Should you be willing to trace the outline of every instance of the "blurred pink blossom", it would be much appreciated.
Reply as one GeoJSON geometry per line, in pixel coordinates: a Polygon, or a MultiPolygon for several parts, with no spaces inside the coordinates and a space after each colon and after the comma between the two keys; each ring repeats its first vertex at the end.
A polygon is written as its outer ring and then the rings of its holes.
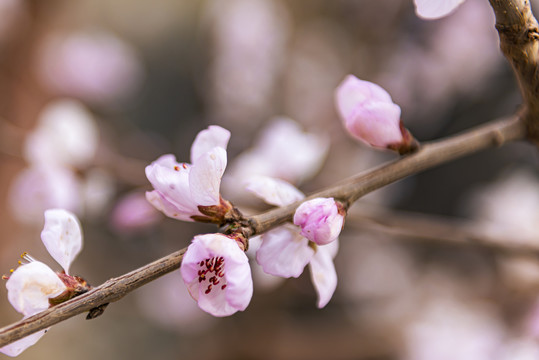
{"type": "Polygon", "coordinates": [[[146,175],[155,190],[146,193],[146,198],[154,207],[170,217],[186,221],[194,221],[194,217],[204,217],[210,221],[220,222],[220,219],[201,212],[202,207],[224,207],[220,195],[220,184],[227,162],[227,154],[226,149],[230,135],[230,131],[218,126],[210,126],[209,128],[200,132],[197,136],[191,148],[191,164],[177,162],[174,155],[170,154],[164,155],[146,167],[146,175]]]}
{"type": "Polygon", "coordinates": [[[131,94],[140,83],[143,76],[142,67],[133,48],[125,42],[110,33],[97,32],[78,32],[67,34],[61,34],[49,37],[42,46],[38,67],[38,72],[42,81],[49,89],[58,94],[75,97],[88,102],[104,104],[110,104],[131,94]]]}
{"type": "Polygon", "coordinates": [[[262,119],[269,113],[272,106],[274,90],[282,67],[287,40],[290,30],[288,10],[278,2],[267,0],[228,0],[227,2],[210,1],[205,14],[212,32],[214,54],[210,68],[211,86],[209,95],[213,116],[225,123],[239,125],[243,128],[247,126],[257,127],[257,119],[262,119]]]}
{"type": "Polygon", "coordinates": [[[245,151],[235,158],[223,180],[225,189],[230,193],[238,194],[238,184],[242,184],[251,176],[260,175],[282,179],[295,184],[310,178],[319,171],[323,164],[329,148],[329,140],[324,135],[304,132],[299,124],[290,119],[282,117],[273,119],[262,131],[253,143],[253,147],[245,151]]]}
{"type": "Polygon", "coordinates": [[[407,327],[405,335],[406,347],[406,360],[452,360],[456,359],[463,360],[490,360],[495,359],[503,339],[503,329],[498,319],[489,312],[487,307],[465,305],[454,300],[448,299],[437,299],[423,308],[423,313],[407,327]]]}
{"type": "Polygon", "coordinates": [[[44,211],[50,208],[63,208],[79,214],[82,210],[81,185],[75,173],[71,170],[63,167],[49,166],[32,166],[21,171],[14,178],[9,190],[9,202],[16,219],[24,223],[32,224],[41,223],[41,218],[44,211]]]}
{"type": "Polygon", "coordinates": [[[467,204],[475,221],[474,230],[491,236],[495,238],[511,239],[515,241],[523,241],[535,244],[539,235],[539,192],[539,180],[535,174],[524,169],[514,170],[504,175],[491,184],[483,185],[469,196],[467,204]]]}
{"type": "Polygon", "coordinates": [[[94,118],[80,102],[68,99],[62,99],[49,103],[40,113],[35,127],[27,137],[24,148],[24,156],[29,163],[42,165],[54,164],[60,166],[70,166],[81,168],[88,164],[94,157],[97,150],[99,139],[99,132],[94,118]]]}
{"type": "Polygon", "coordinates": [[[457,8],[465,0],[413,0],[416,8],[416,14],[420,17],[427,19],[435,19],[446,16],[457,8]]]}
{"type": "Polygon", "coordinates": [[[301,235],[319,245],[325,245],[337,239],[340,233],[344,223],[344,211],[343,207],[338,205],[336,201],[332,198],[317,198],[302,203],[296,210],[293,220],[294,224],[301,227],[301,235]]]}
{"type": "Polygon", "coordinates": [[[160,213],[147,201],[144,192],[138,191],[133,191],[121,197],[113,208],[111,216],[111,223],[114,229],[121,232],[132,232],[149,227],[157,223],[162,217],[160,213]]]}
{"type": "Polygon", "coordinates": [[[253,291],[253,286],[248,259],[244,251],[240,248],[235,240],[222,234],[205,234],[196,236],[184,255],[180,269],[183,280],[193,298],[197,301],[200,308],[213,315],[218,317],[231,315],[238,311],[242,311],[246,309],[251,299],[253,291]]]}

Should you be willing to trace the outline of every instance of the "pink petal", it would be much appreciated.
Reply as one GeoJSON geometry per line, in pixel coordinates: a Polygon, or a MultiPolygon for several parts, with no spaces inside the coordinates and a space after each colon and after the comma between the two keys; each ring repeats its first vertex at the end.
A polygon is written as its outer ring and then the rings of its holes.
{"type": "Polygon", "coordinates": [[[352,75],[347,75],[336,90],[335,96],[338,110],[344,118],[349,117],[354,110],[358,103],[361,104],[365,102],[374,102],[372,101],[391,103],[392,101],[391,97],[388,92],[378,85],[368,81],[361,80],[352,75]]]}
{"type": "Polygon", "coordinates": [[[391,103],[370,103],[360,107],[357,107],[345,123],[345,125],[349,132],[357,138],[372,146],[384,148],[392,144],[397,144],[402,142],[403,138],[400,126],[400,118],[401,110],[398,105],[391,103]]]}
{"type": "Polygon", "coordinates": [[[279,206],[285,206],[291,204],[304,198],[304,195],[297,189],[294,186],[283,180],[262,176],[253,176],[246,181],[246,189],[262,199],[269,204],[279,206]]]}
{"type": "Polygon", "coordinates": [[[387,148],[391,145],[397,145],[403,142],[400,117],[401,111],[399,106],[393,103],[388,93],[382,88],[376,84],[361,80],[349,75],[345,79],[337,89],[335,93],[336,104],[342,120],[349,133],[356,138],[372,146],[383,148],[387,148]]]}
{"type": "Polygon", "coordinates": [[[447,15],[456,9],[465,0],[413,0],[416,7],[416,14],[420,17],[427,19],[435,19],[443,17],[447,15]]]}
{"type": "Polygon", "coordinates": [[[230,136],[230,132],[222,127],[213,125],[208,127],[208,129],[200,131],[192,144],[191,151],[191,163],[195,164],[200,156],[211,151],[214,147],[219,147],[226,151],[227,146],[230,136]]]}
{"type": "Polygon", "coordinates": [[[26,316],[30,316],[40,312],[49,308],[49,299],[59,295],[67,289],[64,284],[53,270],[43,263],[38,261],[35,261],[19,266],[10,276],[6,283],[6,287],[8,291],[8,299],[14,308],[19,312],[26,316]]]}
{"type": "Polygon", "coordinates": [[[17,356],[29,347],[35,344],[49,329],[45,329],[32,334],[28,336],[16,341],[1,348],[0,347],[0,351],[6,355],[13,357],[17,356]]]}
{"type": "Polygon", "coordinates": [[[324,248],[331,245],[318,246],[317,250],[310,262],[310,267],[311,279],[318,295],[318,308],[322,308],[325,307],[332,297],[337,285],[337,276],[334,265],[332,255],[332,250],[324,248]]]}
{"type": "Polygon", "coordinates": [[[45,212],[45,223],[43,231],[41,233],[41,238],[48,251],[51,255],[63,268],[67,275],[69,272],[69,268],[72,262],[82,249],[82,235],[80,223],[76,216],[72,213],[62,209],[50,209],[45,212]]]}
{"type": "Polygon", "coordinates": [[[216,147],[199,156],[196,163],[192,166],[189,178],[189,185],[192,198],[197,205],[209,206],[210,205],[219,205],[220,201],[220,188],[221,178],[227,165],[227,152],[222,148],[216,147]]]}
{"type": "Polygon", "coordinates": [[[277,276],[286,277],[299,277],[315,252],[308,244],[308,240],[299,234],[298,228],[291,226],[285,225],[269,231],[263,235],[263,242],[257,252],[256,259],[266,273],[277,276]]]}
{"type": "Polygon", "coordinates": [[[190,217],[193,215],[198,215],[198,210],[195,214],[194,210],[189,210],[182,208],[178,207],[177,205],[172,203],[166,198],[159,192],[159,191],[155,190],[150,192],[146,192],[146,197],[147,201],[157,209],[169,217],[184,221],[195,221],[190,217]]]}

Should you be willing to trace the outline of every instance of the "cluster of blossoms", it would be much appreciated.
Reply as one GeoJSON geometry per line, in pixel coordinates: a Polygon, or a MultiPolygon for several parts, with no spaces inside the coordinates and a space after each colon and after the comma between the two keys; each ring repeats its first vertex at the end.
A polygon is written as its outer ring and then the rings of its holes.
{"type": "MultiPolygon", "coordinates": [[[[20,261],[20,266],[11,272],[10,276],[3,276],[7,280],[6,285],[8,292],[8,298],[13,307],[26,318],[45,310],[51,306],[68,300],[89,290],[89,286],[82,278],[70,275],[69,270],[71,264],[82,248],[82,234],[79,222],[75,215],[65,210],[59,209],[50,209],[45,212],[45,222],[41,237],[43,243],[50,254],[63,268],[63,272],[57,273],[43,263],[36,260],[26,253],[21,256],[24,261],[20,261]]],[[[45,329],[0,348],[0,352],[10,356],[16,356],[30,346],[36,343],[49,329],[45,329]]]]}
{"type": "MultiPolygon", "coordinates": [[[[218,126],[211,126],[198,134],[191,148],[191,163],[179,163],[173,154],[163,155],[146,167],[146,175],[154,189],[146,193],[147,201],[166,215],[177,220],[206,222],[229,226],[225,234],[207,234],[195,236],[184,255],[180,270],[184,282],[201,309],[215,316],[227,316],[246,309],[253,294],[253,283],[247,254],[248,242],[242,230],[242,214],[220,195],[221,180],[227,164],[226,149],[231,132],[218,126]]],[[[337,285],[337,276],[333,261],[338,249],[338,237],[343,226],[347,206],[333,198],[315,198],[305,201],[305,195],[285,180],[259,175],[246,179],[246,189],[271,205],[286,206],[299,202],[293,218],[293,224],[286,224],[265,233],[258,239],[262,243],[256,252],[256,260],[266,273],[284,278],[299,277],[308,264],[313,284],[318,294],[318,308],[326,306],[332,297],[337,285]]],[[[82,248],[82,235],[78,219],[71,212],[56,209],[45,211],[45,225],[41,237],[50,254],[65,270],[57,274],[47,266],[25,254],[22,258],[26,261],[7,278],[8,299],[17,311],[28,317],[89,290],[88,284],[81,278],[69,275],[70,264],[82,248]]],[[[374,147],[392,149],[402,153],[413,150],[416,143],[400,121],[400,108],[392,102],[388,93],[377,85],[349,76],[336,91],[336,102],[346,127],[354,137],[374,147]]],[[[15,356],[36,342],[47,330],[43,330],[0,349],[5,354],[15,356]]]]}
{"type": "MultiPolygon", "coordinates": [[[[226,234],[207,234],[196,236],[185,253],[180,270],[184,281],[192,297],[197,301],[200,308],[215,316],[227,316],[247,308],[253,292],[253,284],[248,258],[245,252],[249,244],[240,229],[241,215],[233,206],[220,196],[220,186],[227,162],[226,148],[230,137],[230,132],[218,126],[211,126],[198,134],[191,148],[191,163],[178,163],[172,154],[164,155],[146,167],[146,175],[154,189],[146,193],[147,200],[157,209],[169,217],[181,220],[209,222],[221,225],[235,223],[226,234]]],[[[318,307],[323,308],[332,297],[337,285],[337,277],[333,261],[338,248],[338,237],[343,226],[346,210],[344,205],[332,198],[315,198],[304,202],[297,207],[292,224],[283,225],[262,235],[260,247],[256,250],[256,260],[266,273],[285,278],[300,276],[308,264],[312,280],[318,295],[318,307]]],[[[360,80],[350,74],[336,90],[336,104],[346,129],[359,140],[376,148],[389,149],[404,153],[417,149],[417,142],[402,125],[399,106],[393,103],[389,94],[376,84],[360,80]]],[[[285,180],[259,175],[243,179],[247,189],[271,205],[286,206],[304,200],[305,195],[285,180]]]]}

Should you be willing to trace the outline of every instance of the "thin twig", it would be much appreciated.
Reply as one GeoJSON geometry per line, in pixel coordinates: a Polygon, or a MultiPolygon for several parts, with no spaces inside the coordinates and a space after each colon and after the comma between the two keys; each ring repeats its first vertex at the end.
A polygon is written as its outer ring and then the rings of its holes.
{"type": "Polygon", "coordinates": [[[539,256],[539,244],[519,235],[517,230],[511,237],[498,234],[494,235],[487,231],[475,221],[458,219],[449,217],[377,208],[370,206],[361,206],[361,209],[355,208],[347,214],[346,221],[347,228],[359,229],[408,239],[415,242],[452,244],[458,246],[466,246],[475,245],[494,250],[507,255],[532,255],[539,256]]]}
{"type": "MultiPolygon", "coordinates": [[[[351,203],[367,193],[390,183],[432,167],[493,146],[499,146],[507,142],[524,138],[526,134],[522,123],[516,116],[485,125],[453,137],[424,145],[420,151],[361,174],[308,197],[333,197],[351,203]]],[[[183,249],[120,277],[112,279],[88,292],[40,313],[0,329],[0,347],[74,316],[105,304],[119,300],[128,293],[157,278],[180,267],[183,255],[186,249],[183,249]]],[[[290,219],[298,204],[276,209],[246,219],[251,226],[245,231],[250,235],[259,234],[271,229],[290,219]]]]}

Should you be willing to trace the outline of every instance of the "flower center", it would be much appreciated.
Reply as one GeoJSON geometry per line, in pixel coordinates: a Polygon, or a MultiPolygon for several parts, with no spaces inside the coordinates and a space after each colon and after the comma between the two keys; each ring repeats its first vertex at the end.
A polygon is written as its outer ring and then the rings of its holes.
{"type": "MultiPolygon", "coordinates": [[[[30,263],[36,260],[26,252],[23,252],[20,256],[22,260],[19,260],[18,263],[19,267],[21,265],[30,263]]],[[[14,271],[14,269],[10,269],[10,275],[2,275],[2,279],[4,280],[8,280],[10,276],[14,271]]]]}
{"type": "Polygon", "coordinates": [[[175,171],[180,171],[181,168],[185,169],[189,168],[187,166],[187,164],[183,163],[179,165],[175,165],[174,168],[175,171]]]}
{"type": "Polygon", "coordinates": [[[200,270],[198,271],[199,279],[198,277],[199,283],[207,282],[207,287],[204,294],[208,294],[212,291],[213,287],[218,285],[222,282],[223,283],[220,287],[221,291],[225,289],[227,285],[226,283],[226,279],[224,279],[224,259],[221,255],[221,257],[215,257],[199,262],[200,270]]]}

